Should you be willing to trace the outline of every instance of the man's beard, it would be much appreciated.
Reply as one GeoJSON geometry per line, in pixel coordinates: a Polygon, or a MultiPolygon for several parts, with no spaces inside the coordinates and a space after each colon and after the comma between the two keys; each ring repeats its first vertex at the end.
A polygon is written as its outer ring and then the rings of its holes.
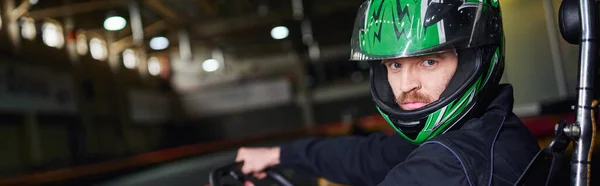
{"type": "Polygon", "coordinates": [[[414,102],[430,103],[432,100],[431,98],[425,95],[415,91],[410,91],[412,92],[404,93],[403,93],[397,97],[396,98],[396,102],[399,106],[403,104],[405,101],[414,102]]]}

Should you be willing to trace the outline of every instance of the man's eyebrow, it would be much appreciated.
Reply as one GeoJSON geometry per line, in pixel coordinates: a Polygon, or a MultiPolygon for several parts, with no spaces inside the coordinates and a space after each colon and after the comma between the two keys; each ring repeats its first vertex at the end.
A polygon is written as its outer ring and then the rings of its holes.
{"type": "Polygon", "coordinates": [[[446,57],[440,53],[436,53],[438,54],[433,54],[433,58],[441,58],[441,59],[446,57]]]}

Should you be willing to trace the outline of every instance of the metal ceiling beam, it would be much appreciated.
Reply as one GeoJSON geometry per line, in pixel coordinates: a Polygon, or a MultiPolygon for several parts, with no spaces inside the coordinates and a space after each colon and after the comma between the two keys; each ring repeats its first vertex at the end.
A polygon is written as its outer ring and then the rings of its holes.
{"type": "Polygon", "coordinates": [[[167,21],[165,20],[160,20],[156,22],[155,22],[150,25],[146,27],[144,27],[144,35],[148,36],[152,36],[157,34],[167,29],[169,25],[167,21]]]}
{"type": "MultiPolygon", "coordinates": [[[[235,18],[216,20],[205,23],[197,24],[193,28],[199,36],[199,39],[212,39],[219,36],[226,36],[238,33],[242,33],[247,34],[247,30],[263,26],[276,24],[287,21],[290,21],[294,19],[291,10],[279,10],[281,11],[269,13],[269,15],[261,17],[257,15],[247,16],[249,15],[240,16],[235,18]]],[[[314,17],[328,16],[337,12],[358,7],[357,3],[344,3],[340,1],[340,2],[332,4],[326,8],[318,8],[321,6],[316,6],[314,17]]],[[[347,19],[353,19],[352,17],[347,19]]]]}
{"type": "MultiPolygon", "coordinates": [[[[155,22],[148,26],[144,28],[144,35],[147,36],[151,36],[159,33],[165,30],[169,27],[169,25],[166,20],[160,20],[156,22],[155,22]]],[[[131,35],[112,43],[110,46],[114,53],[115,52],[120,52],[132,46],[133,44],[133,36],[131,35]]]]}
{"type": "Polygon", "coordinates": [[[212,21],[208,23],[202,24],[198,24],[192,28],[194,29],[201,39],[209,39],[213,38],[217,36],[225,35],[229,35],[242,32],[249,29],[277,23],[287,20],[291,19],[291,12],[287,11],[283,11],[279,13],[273,13],[266,16],[262,17],[256,15],[250,16],[242,16],[234,18],[223,20],[218,20],[212,21]]]}
{"type": "MultiPolygon", "coordinates": [[[[313,28],[320,29],[313,37],[321,44],[330,45],[335,43],[344,42],[350,39],[351,35],[352,20],[339,20],[334,23],[326,20],[336,19],[337,14],[330,16],[322,16],[318,22],[313,22],[313,28]]],[[[274,42],[275,40],[270,37],[268,33],[271,28],[270,26],[264,26],[262,27],[254,27],[251,31],[245,30],[240,31],[239,34],[218,35],[211,38],[212,41],[218,43],[222,46],[231,46],[231,47],[244,49],[254,45],[274,42]],[[250,33],[252,36],[248,36],[250,33]]],[[[294,30],[299,29],[297,25],[293,25],[288,28],[294,30]]],[[[289,38],[290,39],[295,40],[295,38],[289,38]]]]}
{"type": "Polygon", "coordinates": [[[228,49],[227,51],[234,55],[238,56],[239,57],[256,57],[263,56],[269,54],[275,53],[292,51],[293,47],[291,42],[285,43],[275,42],[271,42],[269,43],[253,44],[249,45],[245,45],[241,47],[236,47],[228,49]]]}
{"type": "Polygon", "coordinates": [[[143,2],[147,5],[155,12],[161,16],[169,22],[175,25],[180,26],[186,23],[190,20],[186,17],[178,13],[170,8],[161,0],[145,0],[141,2],[143,2]]]}
{"type": "Polygon", "coordinates": [[[31,2],[30,4],[29,0],[22,0],[21,4],[11,12],[11,17],[15,19],[19,18],[20,17],[26,13],[31,6],[31,2]]]}
{"type": "Polygon", "coordinates": [[[34,19],[40,19],[50,17],[59,17],[72,15],[94,11],[121,7],[125,7],[127,5],[127,1],[119,0],[96,0],[87,2],[77,3],[49,8],[39,10],[29,11],[23,15],[30,17],[34,19]]]}
{"type": "Polygon", "coordinates": [[[218,13],[218,11],[215,7],[215,6],[216,5],[208,0],[197,0],[198,4],[199,2],[204,12],[211,17],[216,17],[218,13]]]}
{"type": "MultiPolygon", "coordinates": [[[[266,44],[262,44],[245,46],[241,48],[234,48],[227,50],[231,54],[241,58],[255,58],[267,55],[272,55],[283,52],[289,52],[294,50],[291,44],[286,46],[284,43],[268,43],[266,44]]],[[[338,59],[343,59],[348,57],[350,49],[349,46],[343,43],[339,43],[341,44],[329,45],[320,47],[320,60],[326,61],[338,59]]],[[[306,54],[301,55],[308,55],[308,53],[304,53],[306,54]]]]}

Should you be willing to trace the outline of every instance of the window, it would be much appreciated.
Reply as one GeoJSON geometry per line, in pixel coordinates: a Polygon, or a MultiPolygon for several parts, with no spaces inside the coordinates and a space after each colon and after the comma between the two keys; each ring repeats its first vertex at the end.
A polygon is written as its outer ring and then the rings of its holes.
{"type": "Polygon", "coordinates": [[[105,41],[99,38],[95,37],[91,39],[90,42],[89,46],[91,55],[94,59],[99,60],[106,60],[108,55],[106,43],[105,41]]]}
{"type": "Polygon", "coordinates": [[[49,22],[47,22],[42,25],[42,36],[43,42],[47,45],[51,47],[58,48],[62,48],[64,45],[64,38],[63,31],[61,26],[55,23],[49,22]]]}

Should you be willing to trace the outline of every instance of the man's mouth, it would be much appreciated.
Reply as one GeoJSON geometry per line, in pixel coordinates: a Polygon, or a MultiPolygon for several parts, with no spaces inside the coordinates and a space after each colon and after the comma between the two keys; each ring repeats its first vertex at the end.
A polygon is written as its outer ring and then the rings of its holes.
{"type": "Polygon", "coordinates": [[[428,104],[426,102],[416,101],[406,101],[402,103],[401,106],[404,110],[412,110],[420,108],[428,104]]]}

